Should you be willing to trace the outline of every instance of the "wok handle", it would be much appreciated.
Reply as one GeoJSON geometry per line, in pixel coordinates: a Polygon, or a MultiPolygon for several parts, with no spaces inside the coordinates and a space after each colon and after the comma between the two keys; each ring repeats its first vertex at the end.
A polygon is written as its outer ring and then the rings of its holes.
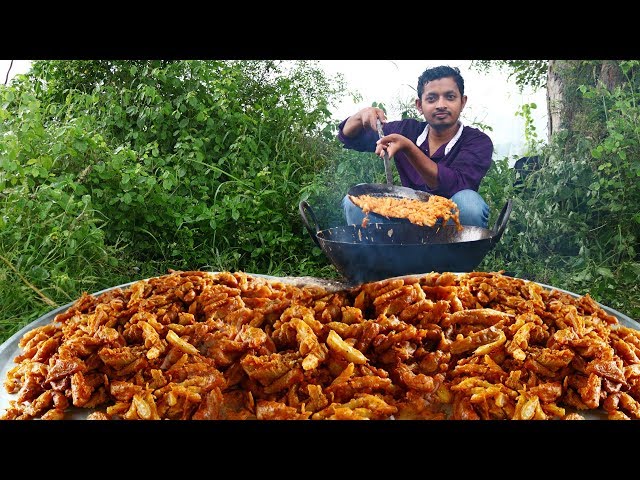
{"type": "Polygon", "coordinates": [[[305,200],[301,200],[299,204],[299,211],[303,222],[309,234],[318,247],[322,248],[317,238],[316,232],[320,231],[317,219],[310,205],[305,200]],[[315,231],[311,226],[306,215],[307,210],[313,221],[315,227],[315,231]]]}
{"type": "Polygon", "coordinates": [[[513,200],[509,199],[503,208],[494,226],[494,230],[493,241],[498,242],[503,234],[507,224],[510,215],[512,210],[512,204],[513,200]]]}

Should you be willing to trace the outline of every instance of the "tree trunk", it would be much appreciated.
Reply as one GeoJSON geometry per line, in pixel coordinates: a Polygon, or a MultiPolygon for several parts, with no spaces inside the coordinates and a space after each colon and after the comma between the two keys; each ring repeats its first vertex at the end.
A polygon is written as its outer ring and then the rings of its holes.
{"type": "Polygon", "coordinates": [[[564,101],[564,82],[560,72],[562,61],[552,60],[549,63],[547,83],[547,108],[549,120],[548,123],[548,138],[551,139],[554,134],[565,128],[563,121],[564,101]]]}
{"type": "Polygon", "coordinates": [[[619,85],[623,83],[623,77],[622,72],[617,62],[612,60],[608,60],[603,62],[602,66],[600,71],[599,80],[609,91],[613,91],[614,88],[619,85]]]}
{"type": "Polygon", "coordinates": [[[624,82],[624,78],[618,62],[610,60],[599,62],[592,62],[590,66],[585,67],[583,62],[576,60],[567,61],[559,60],[550,60],[548,69],[547,82],[548,133],[550,140],[552,135],[563,130],[573,130],[572,126],[574,121],[580,114],[581,109],[585,108],[581,100],[576,99],[574,94],[572,99],[570,94],[579,84],[594,85],[599,84],[611,91],[624,82]],[[567,83],[572,85],[567,87],[567,83]]]}

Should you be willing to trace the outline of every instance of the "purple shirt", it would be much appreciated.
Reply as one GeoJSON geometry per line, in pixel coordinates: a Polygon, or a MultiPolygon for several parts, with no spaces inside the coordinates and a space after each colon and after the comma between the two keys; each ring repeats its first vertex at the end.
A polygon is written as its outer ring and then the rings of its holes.
{"type": "MultiPolygon", "coordinates": [[[[394,133],[401,134],[416,143],[421,151],[431,158],[438,166],[438,175],[439,187],[435,189],[429,188],[420,175],[411,164],[404,152],[399,152],[393,157],[403,186],[427,192],[449,198],[460,190],[469,189],[477,191],[491,164],[493,151],[493,144],[489,136],[476,128],[464,126],[448,144],[443,145],[435,152],[430,155],[427,136],[425,130],[427,126],[426,122],[413,119],[406,119],[398,121],[392,121],[382,125],[385,136],[394,133]]],[[[358,136],[349,139],[343,135],[343,128],[347,118],[339,126],[338,138],[343,144],[345,148],[363,152],[374,152],[379,135],[370,129],[363,130],[358,136]]]]}

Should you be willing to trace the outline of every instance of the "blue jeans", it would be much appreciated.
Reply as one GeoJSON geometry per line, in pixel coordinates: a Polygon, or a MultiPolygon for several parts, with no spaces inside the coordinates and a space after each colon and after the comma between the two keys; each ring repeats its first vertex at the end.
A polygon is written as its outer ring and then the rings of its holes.
{"type": "MultiPolygon", "coordinates": [[[[451,200],[457,204],[460,212],[459,217],[462,225],[473,226],[478,226],[484,228],[488,228],[489,212],[489,207],[480,195],[475,190],[466,189],[458,192],[451,197],[451,200]]],[[[342,205],[345,215],[346,223],[360,225],[365,217],[364,212],[357,206],[345,195],[342,201],[342,205]]],[[[397,222],[397,219],[389,219],[383,216],[370,212],[368,216],[370,223],[384,223],[397,222]]],[[[453,223],[450,219],[449,223],[453,223]]]]}

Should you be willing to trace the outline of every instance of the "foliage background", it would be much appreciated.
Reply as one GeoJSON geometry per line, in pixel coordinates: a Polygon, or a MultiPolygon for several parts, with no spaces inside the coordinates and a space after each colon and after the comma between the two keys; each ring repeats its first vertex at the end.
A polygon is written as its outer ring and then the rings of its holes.
{"type": "MultiPolygon", "coordinates": [[[[168,269],[240,270],[266,274],[337,278],[337,274],[301,224],[298,201],[309,200],[323,229],[342,223],[339,201],[353,183],[384,181],[383,168],[373,155],[344,150],[337,142],[329,108],[347,90],[340,78],[327,78],[314,62],[261,61],[36,61],[31,70],[0,90],[0,341],[55,307],[71,302],[81,294],[167,273],[168,269]]],[[[516,175],[507,158],[496,158],[480,190],[492,209],[491,225],[509,197],[515,204],[504,236],[477,269],[489,271],[498,270],[583,294],[589,292],[598,301],[639,319],[638,254],[640,150],[640,127],[638,123],[638,62],[617,62],[622,81],[613,89],[597,82],[601,62],[565,61],[562,74],[573,110],[571,127],[543,145],[535,131],[529,130],[530,153],[539,155],[541,167],[515,186],[516,175]]],[[[540,81],[542,66],[525,61],[511,61],[500,65],[512,71],[516,82],[540,81]]],[[[526,118],[535,105],[524,105],[519,113],[526,118]]]]}

